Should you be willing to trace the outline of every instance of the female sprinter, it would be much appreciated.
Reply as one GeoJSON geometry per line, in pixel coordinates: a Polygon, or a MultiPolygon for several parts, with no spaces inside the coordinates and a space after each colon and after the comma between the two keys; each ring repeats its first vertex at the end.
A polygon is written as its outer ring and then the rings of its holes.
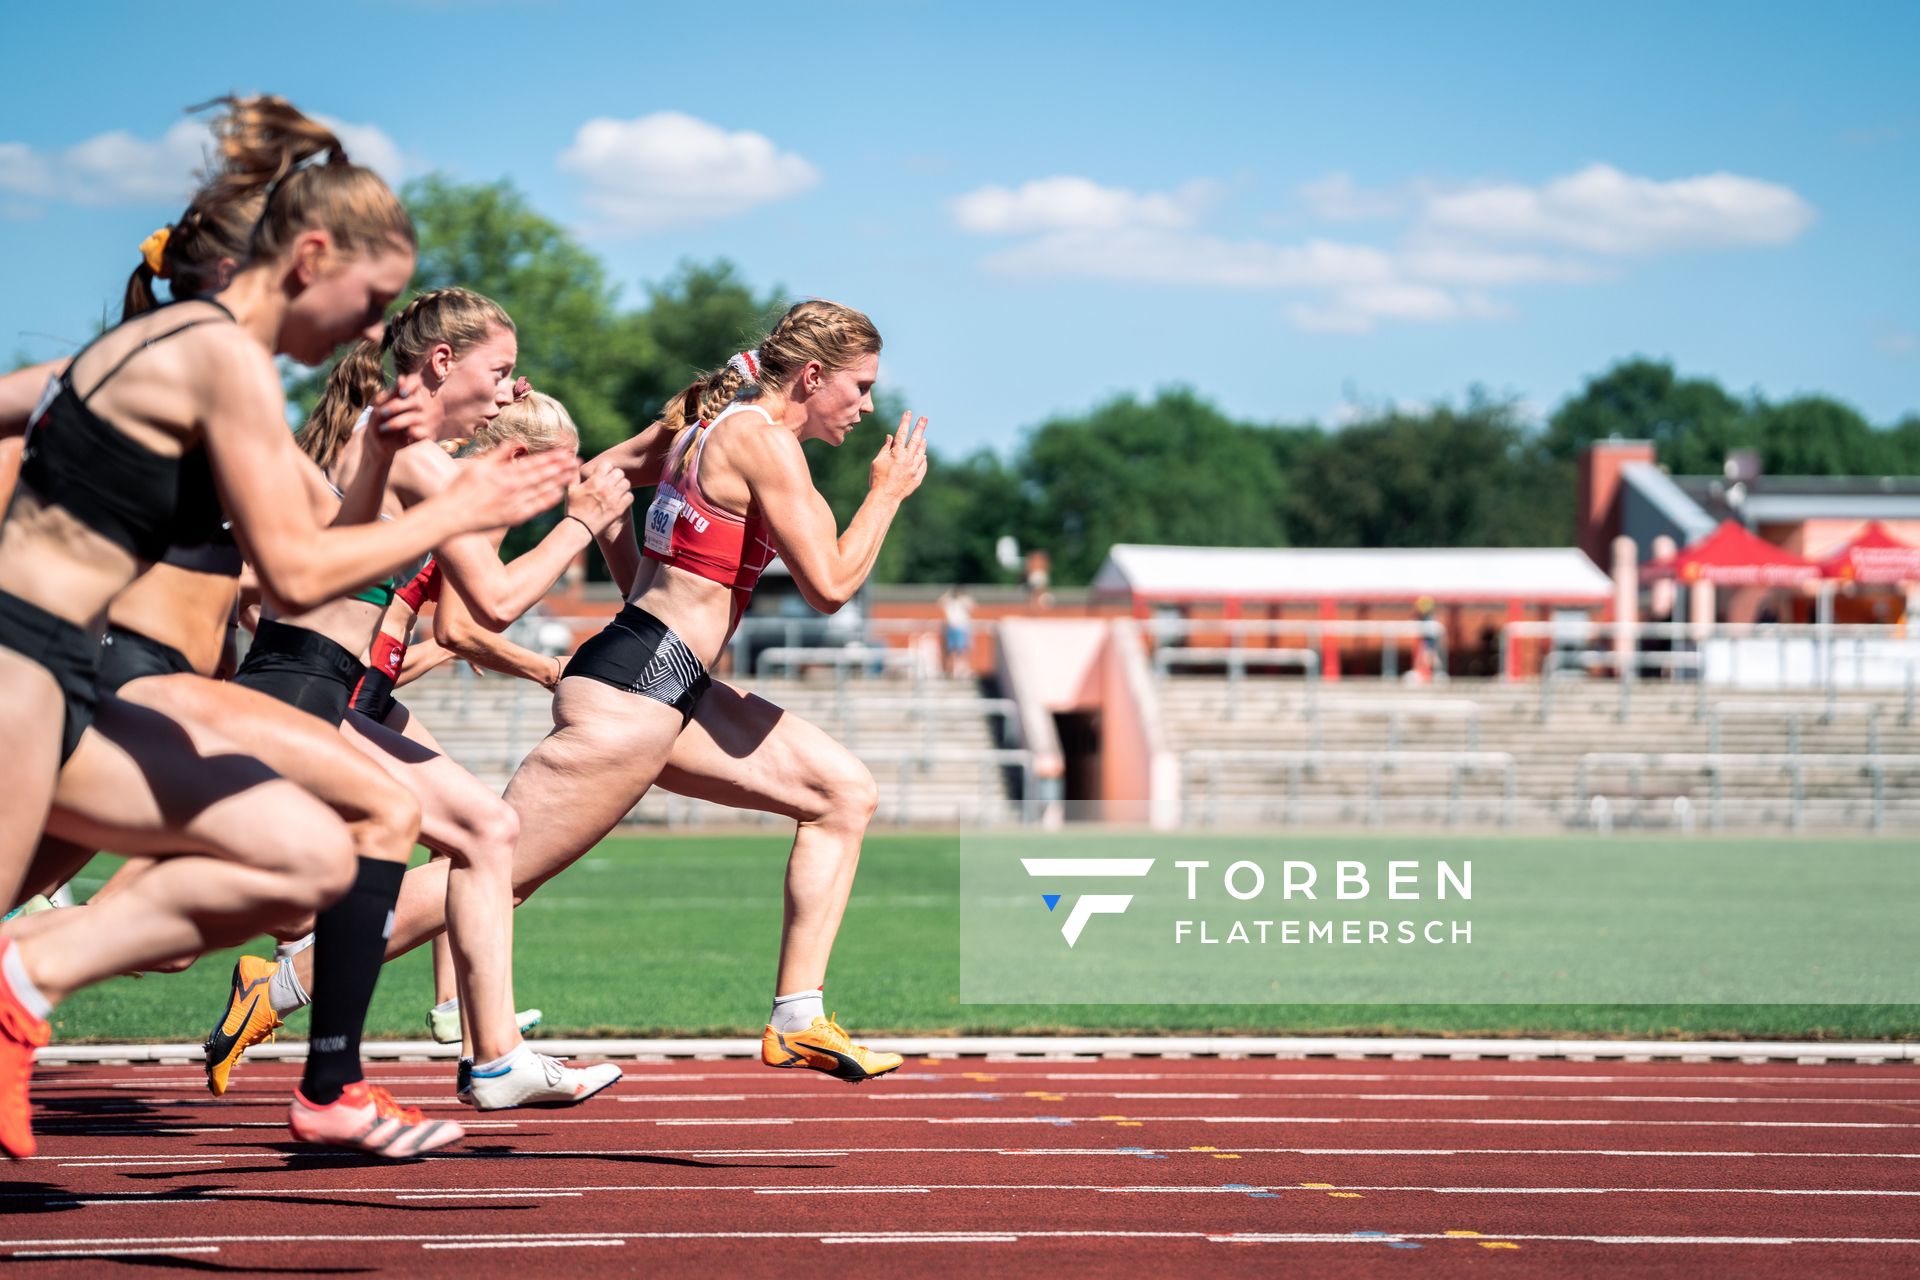
{"type": "MultiPolygon", "coordinates": [[[[870,572],[892,517],[926,474],[925,420],[904,419],[873,461],[869,495],[843,535],[836,537],[832,512],[811,483],[800,441],[816,438],[838,446],[871,405],[881,339],[866,316],[837,304],[810,300],[789,310],[751,359],[740,356],[673,399],[659,423],[601,459],[632,467],[636,484],[662,480],[647,518],[646,558],[621,615],[573,656],[554,700],[555,730],[524,760],[505,793],[522,820],[513,880],[520,901],[602,839],[668,767],[677,792],[788,813],[800,822],[787,869],[786,908],[772,1017],[763,1039],[763,1061],[772,1066],[811,1068],[857,1083],[894,1070],[902,1059],[856,1046],[822,1007],[821,987],[832,942],[849,895],[862,835],[878,801],[866,768],[819,730],[797,724],[769,738],[765,727],[794,719],[763,701],[714,684],[705,672],[735,626],[761,570],[778,549],[810,603],[830,613],[850,598],[870,572]],[[711,714],[712,728],[687,733],[688,722],[711,714]]],[[[407,875],[388,955],[400,955],[445,927],[438,900],[445,873],[430,862],[407,875]]]]}
{"type": "MultiPolygon", "coordinates": [[[[360,1078],[357,1043],[400,866],[355,858],[347,830],[323,804],[210,734],[188,733],[163,715],[95,693],[93,628],[114,595],[170,546],[203,543],[228,513],[269,594],[296,608],[328,598],[388,564],[471,527],[453,500],[407,527],[344,529],[320,540],[303,505],[273,354],[317,364],[338,343],[370,327],[413,270],[413,235],[404,211],[376,175],[347,163],[336,143],[325,164],[285,170],[268,185],[246,266],[213,302],[187,301],[119,325],[82,352],[50,387],[31,423],[17,491],[0,532],[0,753],[15,764],[15,801],[0,818],[0,879],[10,897],[52,804],[53,833],[129,852],[192,851],[169,859],[96,908],[66,914],[35,939],[0,943],[0,1144],[17,1156],[33,1151],[26,1092],[32,1049],[47,1039],[46,1011],[62,996],[100,978],[246,938],[272,920],[321,908],[319,931],[337,992],[315,1019],[316,1044],[289,1119],[298,1139],[420,1150],[458,1138],[458,1127],[415,1125],[385,1112],[360,1078]]],[[[498,518],[542,506],[556,487],[549,476],[500,474],[498,518]]],[[[380,405],[381,426],[406,406],[396,400],[380,405]]]]}
{"type": "MultiPolygon", "coordinates": [[[[474,1102],[483,1109],[582,1102],[621,1077],[611,1063],[578,1070],[533,1052],[521,1037],[511,1000],[511,868],[518,823],[509,807],[455,761],[347,709],[382,616],[411,571],[361,593],[291,617],[264,610],[259,632],[235,679],[344,726],[347,736],[414,794],[422,806],[421,841],[451,859],[444,906],[462,1005],[471,1023],[477,1069],[474,1102]]],[[[299,440],[338,491],[355,487],[366,459],[365,411],[381,391],[383,355],[391,353],[399,376],[417,375],[442,416],[441,438],[470,436],[511,402],[517,342],[511,321],[494,302],[463,289],[442,289],[418,296],[387,321],[380,342],[364,342],[339,363],[299,440]]],[[[443,574],[489,625],[505,626],[541,596],[602,527],[630,505],[631,493],[617,472],[604,466],[569,492],[568,514],[540,544],[507,567],[485,539],[469,535],[449,540],[435,551],[443,574]]],[[[387,479],[387,508],[397,511],[443,491],[463,469],[431,442],[401,450],[387,479]]],[[[279,1012],[304,1001],[305,993],[288,985],[291,969],[260,958],[244,957],[238,967],[221,1028],[246,1001],[248,985],[266,980],[279,1012]]],[[[273,1029],[276,1011],[255,1005],[258,1015],[232,1039],[209,1040],[209,1082],[273,1029]]]]}

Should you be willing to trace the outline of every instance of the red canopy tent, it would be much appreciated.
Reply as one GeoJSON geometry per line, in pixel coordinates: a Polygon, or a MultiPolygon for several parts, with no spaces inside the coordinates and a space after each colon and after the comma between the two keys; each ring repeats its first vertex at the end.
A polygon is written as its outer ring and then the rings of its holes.
{"type": "Polygon", "coordinates": [[[1645,566],[1645,577],[1672,576],[1685,585],[1702,582],[1723,586],[1790,587],[1822,576],[1820,566],[1760,538],[1733,519],[1727,519],[1710,534],[1683,550],[1672,561],[1645,566]]]}
{"type": "Polygon", "coordinates": [[[1868,524],[1852,539],[1823,561],[1820,566],[1823,576],[1847,582],[1876,585],[1920,580],[1920,550],[1893,537],[1878,521],[1868,524]]]}

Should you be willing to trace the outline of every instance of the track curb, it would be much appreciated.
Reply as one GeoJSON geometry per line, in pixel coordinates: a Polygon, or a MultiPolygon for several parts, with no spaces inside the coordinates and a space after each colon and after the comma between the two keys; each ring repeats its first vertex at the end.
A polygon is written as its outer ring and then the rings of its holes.
{"type": "MultiPolygon", "coordinates": [[[[1063,1058],[1134,1057],[1165,1058],[1219,1057],[1539,1060],[1713,1061],[1882,1064],[1920,1061],[1920,1043],[1888,1042],[1682,1041],[1329,1037],[879,1037],[868,1040],[870,1047],[914,1057],[1063,1058]]],[[[542,1052],[567,1057],[655,1060],[752,1058],[760,1053],[758,1039],[553,1039],[533,1041],[542,1052]]],[[[44,1064],[200,1062],[203,1052],[198,1044],[56,1044],[38,1050],[37,1061],[44,1064]]],[[[427,1041],[368,1041],[361,1048],[369,1061],[452,1059],[459,1047],[427,1041]]],[[[247,1055],[254,1060],[304,1060],[306,1049],[302,1040],[257,1046],[247,1055]]]]}

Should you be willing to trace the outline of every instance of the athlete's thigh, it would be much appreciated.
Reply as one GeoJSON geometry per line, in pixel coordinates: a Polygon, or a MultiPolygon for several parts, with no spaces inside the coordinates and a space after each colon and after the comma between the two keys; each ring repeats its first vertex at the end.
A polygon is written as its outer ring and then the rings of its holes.
{"type": "Polygon", "coordinates": [[[834,779],[861,767],[851,753],[822,729],[760,697],[715,680],[698,705],[694,718],[676,740],[658,785],[675,794],[749,810],[775,813],[803,820],[819,816],[821,797],[830,790],[834,779]]]}
{"type": "MultiPolygon", "coordinates": [[[[47,832],[75,843],[126,854],[185,852],[234,853],[244,822],[264,819],[276,804],[289,804],[296,795],[315,805],[260,760],[237,749],[231,741],[204,726],[184,724],[154,710],[107,695],[102,697],[94,721],[60,774],[47,832]]],[[[297,803],[291,809],[312,816],[297,803]]]]}
{"type": "Polygon", "coordinates": [[[397,701],[382,723],[388,729],[441,755],[447,754],[433,734],[408,707],[397,701]]]}
{"type": "Polygon", "coordinates": [[[515,772],[504,794],[521,819],[521,836],[516,858],[516,876],[537,880],[553,873],[598,841],[625,816],[653,784],[681,729],[681,714],[669,706],[582,676],[562,679],[554,701],[555,730],[534,747],[515,772]]]}
{"type": "Polygon", "coordinates": [[[185,724],[207,726],[242,750],[343,813],[355,817],[369,812],[372,801],[388,788],[385,775],[376,764],[354,748],[326,721],[251,688],[185,674],[146,677],[129,682],[118,692],[121,699],[148,707],[185,724]]]}
{"type": "Polygon", "coordinates": [[[49,801],[56,787],[65,703],[54,678],[45,668],[10,650],[0,649],[0,759],[5,759],[6,799],[0,806],[0,897],[12,897],[46,823],[49,801]]]}
{"type": "Polygon", "coordinates": [[[402,784],[419,802],[422,810],[421,843],[444,850],[450,843],[458,843],[475,830],[483,818],[497,810],[501,799],[463,766],[442,754],[354,711],[349,711],[341,728],[346,740],[383,773],[402,784]]]}

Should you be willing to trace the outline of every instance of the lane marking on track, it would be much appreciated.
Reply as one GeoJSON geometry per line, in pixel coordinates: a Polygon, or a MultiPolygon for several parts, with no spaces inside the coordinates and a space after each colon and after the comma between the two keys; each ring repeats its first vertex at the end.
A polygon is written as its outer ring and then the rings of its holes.
{"type": "Polygon", "coordinates": [[[930,1235],[911,1237],[861,1235],[821,1236],[818,1242],[828,1245],[874,1244],[969,1244],[1018,1243],[1019,1237],[1015,1235],[985,1234],[952,1234],[948,1235],[930,1235]]]}
{"type": "MultiPolygon", "coordinates": [[[[582,1198],[586,1193],[581,1191],[527,1190],[518,1191],[470,1190],[458,1192],[418,1192],[395,1194],[395,1200],[471,1200],[497,1198],[514,1199],[549,1198],[582,1198]]],[[[222,1190],[212,1194],[231,1194],[222,1190]]]]}
{"type": "MultiPolygon", "coordinates": [[[[1844,1087],[1920,1086],[1920,1075],[1887,1075],[1881,1067],[1858,1067],[1833,1075],[1738,1075],[1661,1072],[1622,1074],[1565,1074],[1485,1072],[1241,1072],[1198,1069],[1178,1072],[1072,1072],[1060,1070],[944,1073],[894,1073],[892,1082],[966,1080],[981,1084],[1008,1081],[1058,1082],[1173,1081],[1204,1084],[1217,1081],[1363,1083],[1647,1084],[1657,1082],[1684,1084],[1814,1085],[1844,1087]]],[[[734,1087],[759,1086],[750,1090],[755,1096],[791,1096],[804,1093],[812,1082],[745,1071],[689,1073],[650,1072],[647,1063],[621,1062],[629,1081],[642,1084],[725,1082],[734,1087]]],[[[88,1086],[140,1089],[205,1090],[205,1079],[199,1075],[173,1077],[65,1076],[44,1068],[34,1081],[36,1092],[88,1086]]],[[[229,1098],[258,1094],[283,1096],[299,1078],[300,1070],[277,1072],[250,1066],[245,1083],[237,1083],[229,1098]]],[[[369,1077],[383,1084],[443,1084],[450,1073],[404,1075],[369,1064],[369,1077]]]]}
{"type": "Polygon", "coordinates": [[[1035,1192],[1073,1192],[1125,1195],[1210,1195],[1255,1190],[1282,1193],[1309,1192],[1354,1198],[1364,1193],[1403,1193],[1482,1196],[1596,1195],[1601,1196],[1755,1196],[1827,1198],[1920,1198],[1920,1190],[1886,1188],[1594,1186],[1381,1184],[1377,1185],[1304,1182],[1264,1184],[1179,1184],[1157,1185],[964,1183],[960,1184],[789,1184],[784,1186],[689,1184],[584,1184],[572,1186],[489,1187],[455,1191],[431,1191],[412,1186],[308,1186],[211,1188],[191,1198],[135,1192],[77,1197],[69,1192],[42,1189],[0,1192],[2,1199],[97,1205],[141,1206],[167,1204],[205,1204],[209,1199],[272,1196],[390,1195],[400,1199],[450,1199],[576,1197],[592,1194],[734,1194],[839,1195],[1035,1192]]]}
{"type": "Polygon", "coordinates": [[[764,1195],[882,1194],[929,1194],[935,1190],[945,1190],[949,1188],[941,1187],[811,1187],[807,1188],[750,1188],[755,1194],[764,1195]]]}
{"type": "MultiPolygon", "coordinates": [[[[1029,1089],[1018,1096],[1041,1101],[1058,1102],[1074,1099],[1103,1099],[1137,1101],[1236,1101],[1271,1099],[1292,1101],[1405,1102],[1599,1103],[1629,1105],[1745,1105],[1920,1106],[1920,1096],[1848,1098],[1785,1096],[1741,1096],[1578,1094],[1524,1094],[1433,1092],[1365,1093],[1318,1091],[1167,1092],[1136,1091],[1122,1092],[1076,1090],[1062,1094],[1029,1089]]],[[[791,1095],[704,1094],[622,1094],[614,1095],[613,1101],[630,1104],[676,1105],[693,1103],[767,1101],[795,1102],[791,1095]]],[[[870,1091],[854,1095],[851,1101],[877,1104],[934,1101],[997,1101],[1006,1095],[982,1092],[913,1092],[890,1090],[885,1093],[870,1091]]],[[[411,1105],[443,1103],[446,1099],[438,1095],[399,1099],[411,1105]]],[[[178,1105],[166,1100],[158,1100],[157,1104],[178,1105]]]]}
{"type": "MultiPolygon", "coordinates": [[[[1218,1092],[1175,1092],[1074,1090],[1065,1093],[1029,1090],[1018,1096],[1051,1103],[1073,1100],[1182,1101],[1400,1102],[1557,1104],[1767,1106],[1920,1106],[1920,1097],[1855,1097],[1690,1095],[1577,1093],[1541,1094],[1433,1092],[1256,1091],[1218,1092]]],[[[621,1104],[675,1106],[692,1104],[818,1101],[838,1107],[843,1102],[880,1105],[930,1102],[999,1102],[1007,1095],[982,1091],[920,1092],[889,1090],[885,1092],[868,1091],[834,1101],[790,1094],[701,1093],[691,1094],[618,1092],[607,1097],[621,1104]]],[[[402,1105],[454,1107],[459,1104],[442,1094],[396,1096],[402,1105]]],[[[199,1100],[156,1098],[128,1100],[156,1108],[199,1107],[199,1100]]],[[[283,1107],[285,1099],[269,1096],[257,1099],[229,1099],[223,1105],[283,1107]]],[[[127,1115],[123,1107],[97,1111],[100,1116],[127,1115]]]]}
{"type": "MultiPolygon", "coordinates": [[[[443,1234],[265,1234],[185,1237],[127,1236],[80,1239],[40,1239],[0,1240],[0,1250],[21,1251],[30,1249],[71,1251],[96,1245],[128,1252],[178,1252],[182,1246],[257,1244],[270,1245],[419,1243],[444,1247],[451,1243],[467,1247],[533,1247],[568,1241],[597,1241],[610,1244],[643,1240],[680,1241],[819,1241],[855,1237],[888,1242],[951,1239],[952,1231],[907,1232],[815,1231],[652,1231],[648,1232],[473,1234],[462,1242],[446,1242],[443,1234]]],[[[1745,1236],[1501,1233],[1504,1240],[1638,1245],[1757,1246],[1811,1245],[1842,1246],[1920,1247],[1920,1236],[1745,1236]]],[[[1201,1241],[1232,1244],[1349,1244],[1378,1242],[1349,1233],[1066,1230],[1010,1230],[993,1234],[1021,1240],[1088,1239],[1126,1241],[1201,1241]]],[[[1462,1241],[1441,1233],[1395,1233],[1407,1240],[1462,1241]]]]}
{"type": "Polygon", "coordinates": [[[184,1157],[178,1158],[122,1159],[78,1159],[66,1161],[57,1166],[63,1168],[95,1168],[134,1167],[145,1168],[172,1165],[189,1165],[202,1166],[224,1162],[229,1157],[184,1157]]]}
{"type": "Polygon", "coordinates": [[[431,1250],[448,1250],[492,1248],[496,1249],[578,1247],[623,1247],[628,1242],[624,1239],[597,1238],[569,1240],[527,1240],[484,1242],[468,1242],[423,1243],[421,1248],[431,1250]]]}
{"type": "MultiPolygon", "coordinates": [[[[1784,1151],[1557,1148],[1264,1147],[1248,1146],[1230,1148],[1070,1147],[1011,1148],[1001,1147],[843,1147],[830,1148],[612,1148],[506,1151],[437,1151],[421,1159],[435,1161],[501,1161],[568,1158],[589,1159],[624,1156],[654,1156],[711,1159],[737,1159],[775,1157],[845,1157],[856,1155],[984,1154],[1011,1157],[1055,1157],[1070,1158],[1124,1156],[1161,1158],[1197,1150],[1229,1151],[1247,1155],[1278,1154],[1313,1156],[1383,1157],[1534,1156],[1538,1157],[1654,1159],[1782,1159],[1920,1160],[1920,1152],[1784,1151]]],[[[182,1159],[134,1154],[104,1154],[96,1156],[36,1155],[28,1160],[74,1164],[122,1163],[131,1166],[183,1163],[182,1159]]],[[[289,1157],[296,1162],[361,1159],[358,1153],[317,1149],[289,1157]]],[[[183,1158],[208,1164],[261,1159],[255,1152],[183,1158]]]]}
{"type": "MultiPolygon", "coordinates": [[[[656,1118],[652,1117],[604,1117],[528,1118],[516,1121],[460,1120],[467,1129],[597,1125],[650,1125],[658,1127],[753,1127],[828,1124],[1030,1125],[1070,1126],[1081,1123],[1109,1123],[1125,1127],[1178,1123],[1264,1125],[1438,1126],[1443,1125],[1567,1127],[1777,1128],[1781,1129],[1920,1130],[1920,1122],[1637,1118],[1334,1116],[1271,1115],[1267,1116],[1154,1115],[1140,1120],[1111,1121],[1097,1116],[838,1116],[656,1118]]],[[[83,1124],[70,1126],[42,1123],[39,1132],[64,1136],[135,1136],[284,1129],[284,1121],[240,1122],[218,1129],[132,1128],[105,1130],[83,1124]]]]}
{"type": "Polygon", "coordinates": [[[201,1246],[196,1247],[153,1249],[24,1250],[14,1252],[11,1257],[46,1259],[100,1257],[143,1257],[218,1254],[221,1250],[219,1246],[201,1246]]]}

